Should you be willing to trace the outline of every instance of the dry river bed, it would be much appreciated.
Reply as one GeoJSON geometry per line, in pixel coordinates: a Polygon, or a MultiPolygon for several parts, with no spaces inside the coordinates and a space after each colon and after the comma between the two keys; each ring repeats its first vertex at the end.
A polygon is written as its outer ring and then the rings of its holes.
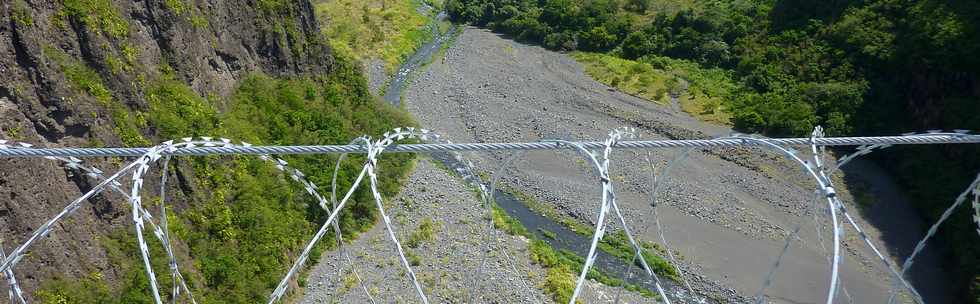
{"type": "MultiPolygon", "coordinates": [[[[651,212],[649,160],[660,174],[673,159],[679,158],[661,180],[657,209],[667,242],[680,255],[680,269],[699,295],[722,302],[745,302],[756,294],[791,231],[799,230],[765,294],[767,303],[824,303],[830,276],[827,257],[830,235],[826,220],[815,220],[814,214],[826,214],[826,204],[813,202],[813,184],[798,168],[772,153],[754,148],[695,150],[683,158],[683,150],[613,151],[611,170],[618,201],[630,227],[643,240],[662,244],[651,212]]],[[[455,142],[511,142],[561,138],[603,140],[609,131],[622,126],[637,127],[639,139],[700,138],[729,134],[729,128],[701,123],[685,114],[616,91],[589,78],[570,56],[518,43],[482,29],[467,28],[445,54],[415,76],[404,95],[403,104],[424,126],[437,131],[455,142]]],[[[494,255],[492,270],[477,288],[468,283],[478,266],[477,249],[483,242],[478,201],[461,183],[423,160],[399,198],[393,201],[391,212],[401,237],[416,229],[420,217],[430,217],[442,224],[438,239],[416,250],[423,263],[416,269],[435,302],[467,302],[470,290],[479,293],[478,302],[508,303],[546,300],[539,288],[542,270],[528,260],[526,239],[501,235],[502,249],[494,255]],[[522,289],[522,280],[534,290],[522,289]],[[515,264],[508,272],[507,260],[515,264]]],[[[599,189],[596,177],[577,154],[567,151],[536,151],[522,154],[501,183],[529,195],[558,214],[593,226],[598,209],[599,189]]],[[[868,208],[849,208],[869,236],[894,260],[907,254],[925,229],[889,178],[868,162],[859,163],[837,178],[840,184],[862,182],[877,201],[868,208]]],[[[362,277],[380,302],[417,302],[380,224],[347,246],[362,277]]],[[[886,303],[892,281],[880,262],[863,244],[854,231],[847,228],[843,243],[842,288],[835,303],[886,303]]],[[[302,303],[365,302],[364,292],[353,284],[334,253],[326,253],[310,275],[302,303]]],[[[951,303],[933,252],[920,257],[911,278],[929,303],[951,303]]],[[[469,153],[477,168],[486,172],[496,171],[507,153],[469,153]]],[[[586,298],[588,302],[612,301],[613,288],[590,282],[586,298]]],[[[651,301],[630,293],[626,302],[651,301]]],[[[839,193],[850,204],[852,197],[844,186],[839,193]]]]}

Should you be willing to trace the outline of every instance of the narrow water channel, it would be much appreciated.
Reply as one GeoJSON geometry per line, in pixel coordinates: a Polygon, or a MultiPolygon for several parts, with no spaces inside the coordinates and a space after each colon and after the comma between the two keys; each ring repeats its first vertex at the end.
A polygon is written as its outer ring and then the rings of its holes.
{"type": "MultiPolygon", "coordinates": [[[[497,189],[493,194],[497,205],[503,209],[509,216],[518,220],[532,233],[538,238],[545,241],[557,250],[568,250],[582,257],[587,255],[592,238],[578,234],[567,227],[549,218],[534,212],[524,203],[511,194],[497,189]],[[542,230],[554,233],[554,238],[543,235],[542,230]]],[[[433,32],[433,39],[423,45],[399,67],[398,71],[389,81],[383,97],[384,101],[399,107],[401,100],[401,93],[408,87],[412,74],[432,60],[440,48],[462,29],[455,26],[445,33],[440,33],[437,24],[446,19],[446,14],[440,11],[430,26],[433,32]]],[[[651,291],[656,291],[653,279],[648,277],[637,267],[618,258],[600,251],[594,266],[601,271],[613,277],[622,278],[626,267],[634,267],[632,276],[627,282],[641,286],[651,291]]],[[[684,288],[669,279],[662,279],[662,283],[672,303],[684,303],[688,301],[684,288]]],[[[431,153],[432,157],[450,168],[458,167],[455,160],[446,153],[431,153]]],[[[600,191],[597,185],[596,192],[600,191]]]]}

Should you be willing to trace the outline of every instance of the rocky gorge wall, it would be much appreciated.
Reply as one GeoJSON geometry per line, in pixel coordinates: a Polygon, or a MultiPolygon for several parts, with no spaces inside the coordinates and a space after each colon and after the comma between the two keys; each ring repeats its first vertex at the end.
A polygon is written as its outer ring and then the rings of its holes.
{"type": "MultiPolygon", "coordinates": [[[[48,147],[143,146],[160,141],[153,126],[147,123],[147,92],[167,81],[191,88],[193,92],[207,99],[219,111],[225,107],[223,100],[233,93],[237,82],[248,74],[258,73],[274,76],[316,75],[330,73],[335,63],[332,53],[323,40],[310,2],[306,0],[151,0],[132,1],[112,0],[8,0],[0,4],[0,138],[48,147]]],[[[124,199],[118,195],[106,194],[93,198],[35,246],[15,270],[22,287],[30,294],[48,279],[98,276],[107,282],[117,281],[120,274],[113,266],[103,242],[112,230],[131,225],[124,199]]],[[[0,238],[7,253],[69,202],[95,185],[95,181],[73,173],[54,161],[38,159],[2,159],[0,163],[0,238]]],[[[119,167],[120,159],[86,159],[87,163],[108,171],[119,167]]],[[[180,179],[177,186],[191,192],[195,187],[192,179],[180,179]]]]}

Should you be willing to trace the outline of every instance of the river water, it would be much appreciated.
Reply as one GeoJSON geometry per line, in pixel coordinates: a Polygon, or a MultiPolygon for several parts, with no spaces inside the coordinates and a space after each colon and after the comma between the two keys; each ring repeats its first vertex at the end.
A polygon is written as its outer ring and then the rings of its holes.
{"type": "MultiPolygon", "coordinates": [[[[533,234],[538,238],[547,242],[557,250],[568,250],[582,257],[587,255],[592,238],[578,234],[565,226],[528,208],[526,204],[511,194],[497,189],[493,194],[497,205],[504,210],[509,216],[518,220],[533,234]],[[543,235],[542,230],[554,233],[553,238],[543,235]]],[[[396,106],[400,105],[402,92],[409,86],[412,75],[431,61],[445,43],[449,42],[456,33],[462,28],[454,26],[444,34],[439,31],[437,24],[447,18],[445,12],[439,12],[429,27],[433,32],[433,39],[424,44],[400,66],[396,74],[389,79],[388,85],[382,97],[386,102],[396,106]]],[[[641,286],[651,291],[656,291],[653,279],[648,277],[637,267],[618,258],[599,251],[594,267],[611,276],[621,278],[627,267],[634,267],[632,275],[628,282],[641,286]]],[[[671,280],[665,279],[661,281],[672,303],[683,303],[689,300],[685,289],[671,280]]],[[[432,153],[432,157],[450,168],[460,167],[455,160],[446,153],[432,153]]],[[[600,191],[598,184],[595,191],[600,191]]]]}

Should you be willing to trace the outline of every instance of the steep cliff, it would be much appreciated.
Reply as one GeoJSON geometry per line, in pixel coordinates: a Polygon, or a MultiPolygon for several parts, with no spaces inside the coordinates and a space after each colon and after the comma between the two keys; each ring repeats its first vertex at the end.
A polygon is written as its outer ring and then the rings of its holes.
{"type": "MultiPolygon", "coordinates": [[[[8,0],[0,6],[0,138],[49,147],[77,146],[146,146],[172,136],[211,135],[204,132],[231,134],[259,134],[249,140],[276,140],[276,136],[226,127],[217,119],[238,101],[272,92],[268,105],[277,106],[279,98],[293,86],[305,88],[307,96],[298,104],[283,106],[298,111],[307,105],[352,104],[354,113],[367,111],[374,120],[385,121],[368,98],[359,72],[338,62],[322,38],[311,4],[306,0],[8,0]],[[331,82],[341,89],[329,89],[331,82]],[[247,84],[251,91],[241,92],[247,84]]],[[[119,244],[131,226],[124,197],[107,193],[91,200],[38,244],[15,269],[18,281],[31,297],[46,300],[62,297],[70,302],[103,301],[98,299],[76,299],[56,294],[58,288],[89,287],[118,301],[124,280],[140,283],[139,272],[119,266],[117,257],[132,244],[119,244]],[[51,291],[39,296],[37,290],[51,291]]],[[[38,159],[0,159],[0,237],[7,253],[63,207],[95,184],[95,180],[80,176],[56,162],[38,159]]],[[[177,212],[196,209],[201,201],[217,200],[219,205],[232,203],[239,192],[226,184],[228,198],[201,190],[202,172],[212,168],[205,162],[187,161],[174,166],[177,212]]],[[[202,236],[197,244],[177,245],[194,287],[206,289],[224,285],[207,272],[194,268],[207,266],[196,246],[215,246],[202,236]]],[[[119,167],[123,159],[86,159],[88,163],[108,171],[119,167]]],[[[202,224],[175,216],[178,223],[186,223],[184,234],[192,235],[202,224]]],[[[280,119],[270,114],[240,119],[247,122],[280,119]]],[[[288,123],[307,131],[318,128],[297,122],[288,123]]],[[[287,252],[281,252],[276,265],[289,262],[287,252]]],[[[348,127],[333,136],[346,138],[348,131],[362,127],[348,127]]],[[[269,286],[261,286],[251,293],[260,294],[269,286]]],[[[249,302],[248,297],[227,302],[249,302]]],[[[224,238],[224,242],[239,242],[234,238],[224,238]]],[[[360,120],[348,124],[371,124],[360,120]]]]}

